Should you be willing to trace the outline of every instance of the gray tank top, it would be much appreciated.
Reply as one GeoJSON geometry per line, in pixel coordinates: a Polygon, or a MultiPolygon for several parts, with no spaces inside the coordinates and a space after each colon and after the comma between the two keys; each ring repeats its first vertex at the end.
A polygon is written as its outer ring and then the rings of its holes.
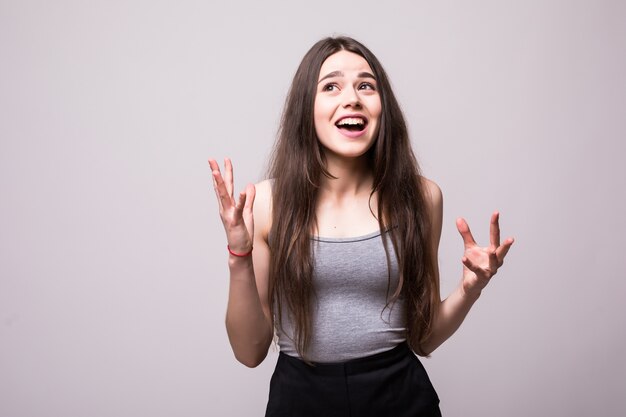
{"type": "MultiPolygon", "coordinates": [[[[388,235],[376,232],[363,236],[351,238],[312,238],[314,259],[313,277],[315,292],[312,302],[312,332],[311,343],[307,352],[307,359],[314,362],[324,363],[345,361],[383,352],[392,348],[406,340],[406,325],[405,308],[402,298],[387,307],[388,285],[388,274],[387,261],[382,239],[388,235]]],[[[277,326],[278,343],[281,351],[290,356],[298,357],[293,340],[293,324],[284,310],[281,326],[277,326]]],[[[398,267],[392,243],[388,239],[391,261],[391,284],[389,288],[389,296],[394,293],[398,280],[398,267]]]]}

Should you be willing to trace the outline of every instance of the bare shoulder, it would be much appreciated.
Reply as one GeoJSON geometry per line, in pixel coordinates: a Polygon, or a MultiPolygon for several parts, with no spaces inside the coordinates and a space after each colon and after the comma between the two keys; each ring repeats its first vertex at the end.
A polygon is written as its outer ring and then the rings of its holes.
{"type": "Polygon", "coordinates": [[[272,181],[268,179],[261,181],[255,185],[257,198],[260,197],[266,199],[271,199],[272,181]]]}
{"type": "Polygon", "coordinates": [[[433,181],[425,177],[421,177],[422,184],[425,195],[429,202],[431,206],[436,209],[441,209],[443,202],[443,197],[442,192],[439,186],[433,181]]]}
{"type": "Polygon", "coordinates": [[[256,197],[255,195],[254,209],[255,235],[262,237],[266,242],[268,237],[271,226],[272,188],[272,180],[264,180],[256,184],[255,183],[256,197]]]}
{"type": "Polygon", "coordinates": [[[435,256],[436,256],[439,244],[441,234],[443,219],[443,196],[440,187],[435,182],[424,177],[421,177],[423,187],[425,196],[428,203],[432,230],[432,237],[434,252],[435,256]]]}

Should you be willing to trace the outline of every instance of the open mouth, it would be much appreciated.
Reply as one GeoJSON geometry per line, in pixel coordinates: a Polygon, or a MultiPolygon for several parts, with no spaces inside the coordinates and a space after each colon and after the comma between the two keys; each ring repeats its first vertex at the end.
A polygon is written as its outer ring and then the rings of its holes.
{"type": "Polygon", "coordinates": [[[344,130],[351,132],[360,132],[364,130],[367,124],[367,119],[360,117],[345,117],[334,123],[338,128],[344,130]]]}

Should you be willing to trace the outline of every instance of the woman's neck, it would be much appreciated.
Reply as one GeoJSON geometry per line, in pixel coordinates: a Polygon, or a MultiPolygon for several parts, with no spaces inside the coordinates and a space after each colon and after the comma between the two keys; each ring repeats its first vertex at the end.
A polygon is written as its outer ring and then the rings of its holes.
{"type": "Polygon", "coordinates": [[[316,205],[316,224],[312,234],[327,237],[346,237],[361,236],[378,229],[378,221],[374,213],[377,213],[377,201],[376,196],[372,195],[373,175],[365,158],[353,159],[326,158],[326,167],[328,172],[336,178],[322,177],[316,205]]]}
{"type": "Polygon", "coordinates": [[[360,158],[349,159],[326,157],[326,166],[328,171],[334,178],[329,178],[323,175],[321,179],[320,193],[323,197],[335,200],[341,200],[345,198],[352,198],[364,194],[370,195],[373,183],[373,176],[364,157],[360,158]]]}

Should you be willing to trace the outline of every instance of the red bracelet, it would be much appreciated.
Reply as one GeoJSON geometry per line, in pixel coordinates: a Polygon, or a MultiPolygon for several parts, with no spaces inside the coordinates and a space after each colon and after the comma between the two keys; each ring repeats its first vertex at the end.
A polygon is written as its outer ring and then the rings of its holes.
{"type": "Polygon", "coordinates": [[[228,252],[232,255],[238,257],[246,257],[251,255],[252,253],[253,247],[251,247],[250,251],[242,254],[243,253],[239,253],[233,252],[230,248],[228,244],[227,246],[228,252]]]}

